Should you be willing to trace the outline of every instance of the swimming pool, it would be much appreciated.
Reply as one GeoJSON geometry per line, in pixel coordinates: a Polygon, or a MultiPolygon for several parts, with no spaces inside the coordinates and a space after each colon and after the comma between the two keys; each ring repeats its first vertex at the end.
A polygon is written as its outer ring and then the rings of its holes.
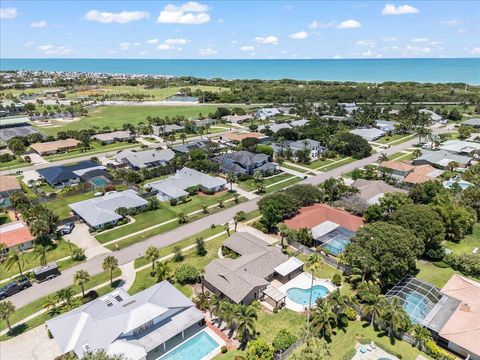
{"type": "Polygon", "coordinates": [[[418,323],[422,321],[426,317],[430,310],[428,304],[422,295],[415,293],[410,293],[405,297],[405,301],[403,305],[403,308],[410,318],[414,323],[418,323]]]}
{"type": "Polygon", "coordinates": [[[217,348],[221,345],[215,341],[206,331],[202,331],[197,334],[169,352],[159,358],[158,360],[182,360],[186,359],[193,360],[200,360],[217,348]]]}
{"type": "Polygon", "coordinates": [[[102,177],[95,177],[90,180],[92,184],[98,187],[103,187],[107,185],[108,183],[106,179],[102,177]]]}
{"type": "MultiPolygon", "coordinates": [[[[308,305],[309,300],[310,296],[310,288],[306,289],[296,288],[291,288],[287,290],[287,295],[289,299],[298,304],[304,305],[308,305]]],[[[312,304],[315,304],[318,298],[325,297],[329,292],[327,288],[323,286],[319,285],[313,286],[312,299],[312,304]]]]}
{"type": "Polygon", "coordinates": [[[329,240],[321,245],[322,248],[335,255],[337,255],[344,251],[345,247],[351,242],[346,237],[340,236],[338,236],[334,238],[330,240],[329,240]]]}

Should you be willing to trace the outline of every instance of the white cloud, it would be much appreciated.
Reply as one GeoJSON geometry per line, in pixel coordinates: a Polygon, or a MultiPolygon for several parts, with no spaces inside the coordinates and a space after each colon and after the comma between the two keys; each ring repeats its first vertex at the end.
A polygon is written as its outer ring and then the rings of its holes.
{"type": "Polygon", "coordinates": [[[375,41],[371,40],[359,40],[355,42],[356,47],[357,46],[362,47],[374,48],[376,44],[375,41]]]}
{"type": "Polygon", "coordinates": [[[43,21],[39,21],[33,22],[29,25],[33,28],[43,28],[47,26],[47,22],[42,20],[43,21]]]}
{"type": "Polygon", "coordinates": [[[256,48],[253,46],[243,46],[239,49],[242,51],[252,51],[256,48]]]}
{"type": "Polygon", "coordinates": [[[471,55],[480,55],[480,47],[474,47],[470,52],[471,55]]]}
{"type": "Polygon", "coordinates": [[[445,27],[452,26],[456,26],[461,24],[461,20],[457,19],[452,19],[448,20],[443,20],[438,23],[442,26],[447,26],[445,27]]]}
{"type": "Polygon", "coordinates": [[[361,23],[355,20],[351,19],[350,19],[340,23],[337,27],[339,29],[346,29],[361,28],[361,23]]]}
{"type": "Polygon", "coordinates": [[[255,37],[254,41],[258,44],[274,44],[274,45],[278,43],[278,39],[276,36],[270,35],[269,36],[263,37],[255,37]]]}
{"type": "Polygon", "coordinates": [[[85,15],[85,20],[90,21],[104,23],[118,23],[122,24],[143,19],[149,19],[149,13],[142,11],[124,11],[117,13],[105,12],[101,12],[97,10],[90,10],[85,15]]]}
{"type": "Polygon", "coordinates": [[[138,55],[145,55],[149,52],[145,51],[142,51],[138,52],[138,55]]]}
{"type": "Polygon", "coordinates": [[[362,57],[377,58],[381,58],[382,56],[382,55],[373,51],[369,49],[369,50],[362,52],[361,55],[362,57]]]}
{"type": "Polygon", "coordinates": [[[293,33],[289,35],[289,38],[293,39],[298,40],[304,39],[308,37],[308,33],[304,31],[300,31],[300,32],[293,33]]]}
{"type": "Polygon", "coordinates": [[[224,23],[224,19],[222,18],[220,18],[216,21],[221,24],[222,23],[224,23]]]}
{"type": "Polygon", "coordinates": [[[0,18],[3,19],[13,19],[17,17],[18,15],[16,8],[0,8],[0,18]]]}
{"type": "Polygon", "coordinates": [[[419,10],[416,8],[407,4],[402,5],[398,6],[398,7],[393,4],[387,3],[383,9],[382,11],[382,15],[397,15],[410,14],[414,14],[419,13],[419,10]]]}
{"type": "Polygon", "coordinates": [[[338,54],[334,56],[334,59],[341,59],[342,57],[342,55],[338,54]]]}
{"type": "Polygon", "coordinates": [[[214,55],[218,53],[218,51],[210,47],[206,48],[199,49],[198,54],[201,55],[214,55]]]}
{"type": "Polygon", "coordinates": [[[396,37],[384,37],[383,36],[382,41],[387,42],[393,42],[398,40],[398,38],[396,37]]]}
{"type": "Polygon", "coordinates": [[[210,16],[208,13],[208,6],[192,1],[190,1],[180,6],[176,6],[172,4],[167,4],[164,8],[160,13],[157,20],[157,23],[167,23],[184,24],[193,25],[206,23],[210,21],[210,16]]]}
{"type": "Polygon", "coordinates": [[[415,38],[411,39],[411,42],[418,43],[424,43],[429,41],[429,38],[423,37],[421,38],[415,38]]]}
{"type": "Polygon", "coordinates": [[[25,47],[29,47],[35,44],[35,42],[33,41],[31,41],[24,44],[25,47]]]}
{"type": "Polygon", "coordinates": [[[49,44],[45,44],[47,45],[41,45],[37,47],[38,50],[42,52],[46,55],[69,55],[74,53],[75,51],[64,46],[56,46],[49,44]]]}
{"type": "Polygon", "coordinates": [[[167,44],[160,44],[158,47],[159,50],[168,50],[172,48],[171,45],[167,44]]]}
{"type": "Polygon", "coordinates": [[[417,46],[407,45],[405,48],[406,51],[416,54],[424,54],[432,52],[432,49],[429,47],[421,47],[417,46]]]}
{"type": "Polygon", "coordinates": [[[155,38],[156,39],[150,39],[145,42],[148,44],[156,44],[160,41],[159,40],[155,38]]]}
{"type": "Polygon", "coordinates": [[[186,44],[190,41],[189,40],[182,38],[174,38],[172,39],[168,39],[163,43],[170,45],[181,45],[186,44]]]}
{"type": "Polygon", "coordinates": [[[331,21],[333,22],[324,23],[316,21],[314,21],[310,23],[309,26],[310,29],[321,29],[330,28],[335,26],[335,22],[331,21]]]}
{"type": "Polygon", "coordinates": [[[55,46],[48,44],[46,45],[41,45],[36,48],[41,51],[46,51],[51,49],[55,46]]]}
{"type": "Polygon", "coordinates": [[[131,44],[127,42],[123,42],[119,44],[119,46],[122,50],[126,50],[130,49],[131,44]]]}
{"type": "Polygon", "coordinates": [[[234,45],[238,43],[238,41],[237,40],[233,40],[229,42],[231,43],[229,44],[234,45]]]}

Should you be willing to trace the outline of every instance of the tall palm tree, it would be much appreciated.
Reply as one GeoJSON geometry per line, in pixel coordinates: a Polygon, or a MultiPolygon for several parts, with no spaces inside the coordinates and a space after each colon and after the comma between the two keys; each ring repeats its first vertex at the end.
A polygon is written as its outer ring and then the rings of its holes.
{"type": "Polygon", "coordinates": [[[237,227],[238,223],[245,220],[246,218],[246,213],[244,211],[240,211],[236,213],[233,219],[234,219],[234,230],[237,231],[237,227]]]}
{"type": "Polygon", "coordinates": [[[14,313],[15,311],[15,307],[12,302],[8,301],[2,301],[4,302],[0,302],[0,319],[1,319],[7,322],[7,325],[10,333],[11,329],[12,331],[10,320],[10,315],[14,313]]]}
{"type": "Polygon", "coordinates": [[[350,298],[346,295],[342,293],[339,289],[337,289],[329,294],[326,300],[330,305],[337,316],[341,315],[346,307],[349,306],[350,300],[350,298]]]}
{"type": "Polygon", "coordinates": [[[67,309],[71,307],[73,296],[74,298],[74,293],[72,288],[68,287],[60,290],[55,293],[55,296],[57,300],[57,302],[62,303],[66,306],[67,309]]]}
{"type": "Polygon", "coordinates": [[[382,319],[385,323],[388,329],[388,335],[392,338],[398,331],[402,330],[406,330],[410,323],[410,319],[400,304],[400,301],[396,296],[391,302],[385,309],[382,316],[382,319]]]}
{"type": "Polygon", "coordinates": [[[154,246],[149,246],[146,250],[144,256],[145,258],[151,262],[152,266],[152,272],[155,268],[155,263],[160,257],[160,253],[159,249],[154,246]]]}
{"type": "Polygon", "coordinates": [[[311,272],[311,285],[310,290],[309,301],[307,309],[307,322],[311,321],[310,320],[310,312],[312,300],[313,292],[313,285],[316,271],[323,267],[322,259],[320,255],[316,253],[312,253],[307,259],[306,263],[311,272]]]}
{"type": "Polygon", "coordinates": [[[258,316],[255,308],[251,306],[239,305],[237,309],[236,315],[237,329],[237,335],[240,334],[241,341],[245,344],[248,341],[255,336],[256,330],[255,326],[258,316]]]}
{"type": "Polygon", "coordinates": [[[159,282],[172,279],[173,275],[173,272],[172,267],[169,261],[160,261],[159,263],[158,261],[156,268],[155,273],[157,280],[157,282],[159,282]]]}
{"type": "Polygon", "coordinates": [[[36,258],[38,258],[41,266],[45,266],[47,263],[47,247],[43,245],[39,244],[34,246],[34,253],[36,254],[36,258]]]}
{"type": "Polygon", "coordinates": [[[378,159],[378,162],[381,163],[389,160],[388,156],[385,153],[381,153],[378,159]]]}
{"type": "Polygon", "coordinates": [[[20,253],[16,250],[11,250],[7,259],[5,263],[5,267],[8,271],[9,270],[15,265],[17,265],[21,276],[23,276],[22,268],[24,264],[24,261],[20,253]]]}
{"type": "Polygon", "coordinates": [[[89,282],[90,280],[90,275],[87,271],[82,269],[83,270],[79,270],[74,273],[74,284],[81,287],[82,295],[82,297],[85,297],[84,288],[85,284],[89,282]]]}
{"type": "Polygon", "coordinates": [[[322,306],[317,307],[313,315],[312,321],[312,325],[316,331],[318,331],[321,336],[328,338],[332,336],[333,332],[334,326],[337,320],[337,317],[332,308],[328,302],[323,302],[322,306]]]}
{"type": "Polygon", "coordinates": [[[414,339],[414,345],[420,349],[422,350],[425,349],[425,346],[428,341],[432,339],[432,336],[430,331],[425,327],[420,324],[414,324],[411,330],[411,333],[414,339]]]}
{"type": "Polygon", "coordinates": [[[281,247],[284,248],[284,240],[285,238],[288,234],[288,230],[289,230],[285,223],[280,223],[276,225],[279,233],[281,237],[281,247]]]}
{"type": "Polygon", "coordinates": [[[258,171],[254,173],[253,178],[253,184],[255,187],[258,193],[262,193],[265,189],[264,180],[262,173],[259,171],[258,171]]]}
{"type": "Polygon", "coordinates": [[[179,137],[182,142],[182,144],[184,144],[187,137],[186,134],[182,132],[179,136],[179,137]]]}
{"type": "Polygon", "coordinates": [[[209,310],[212,316],[218,317],[221,311],[221,301],[217,294],[215,294],[211,297],[210,302],[209,310]]]}
{"type": "Polygon", "coordinates": [[[225,223],[224,225],[224,229],[227,233],[228,236],[230,236],[230,227],[229,223],[225,223]]]}
{"type": "Polygon", "coordinates": [[[210,300],[208,295],[204,293],[201,293],[197,295],[197,296],[194,300],[194,302],[197,308],[202,311],[207,310],[209,306],[209,300],[210,300]]]}
{"type": "Polygon", "coordinates": [[[54,295],[50,295],[46,297],[43,304],[44,308],[48,310],[51,316],[58,314],[60,312],[57,305],[58,305],[58,300],[56,296],[54,295]]]}
{"type": "Polygon", "coordinates": [[[367,303],[362,306],[361,311],[362,316],[366,317],[370,317],[370,325],[376,325],[378,321],[382,318],[383,312],[387,305],[388,305],[388,301],[383,296],[375,297],[371,303],[367,303]]]}
{"type": "Polygon", "coordinates": [[[226,327],[233,331],[234,328],[236,312],[236,307],[237,305],[227,300],[222,300],[220,306],[221,316],[222,320],[226,322],[226,327]]]}
{"type": "Polygon", "coordinates": [[[232,172],[228,172],[226,178],[227,183],[230,185],[230,191],[233,191],[233,184],[237,182],[238,179],[236,175],[232,172]]]}
{"type": "Polygon", "coordinates": [[[188,222],[188,216],[183,212],[179,212],[177,216],[178,216],[178,223],[180,224],[184,224],[188,222]]]}
{"type": "Polygon", "coordinates": [[[104,271],[109,271],[110,275],[110,285],[113,286],[113,273],[118,267],[118,261],[115,257],[110,255],[111,256],[108,256],[103,260],[102,267],[104,271]]]}

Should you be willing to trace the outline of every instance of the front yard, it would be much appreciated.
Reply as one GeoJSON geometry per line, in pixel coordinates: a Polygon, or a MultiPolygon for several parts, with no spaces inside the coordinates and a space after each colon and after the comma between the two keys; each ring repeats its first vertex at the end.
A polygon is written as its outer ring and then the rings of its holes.
{"type": "Polygon", "coordinates": [[[87,150],[88,151],[74,150],[65,153],[61,153],[52,155],[44,156],[44,159],[51,162],[63,159],[66,159],[78,157],[98,154],[108,152],[113,152],[125,149],[138,147],[141,146],[137,143],[120,142],[116,142],[111,144],[102,145],[96,141],[90,143],[91,149],[87,150]]]}
{"type": "Polygon", "coordinates": [[[70,195],[66,193],[62,194],[58,194],[56,198],[50,201],[43,203],[47,208],[53,211],[58,215],[60,219],[65,219],[71,216],[71,208],[67,205],[74,203],[85,200],[95,197],[94,194],[99,190],[95,190],[80,194],[70,195]]]}
{"type": "MultiPolygon", "coordinates": [[[[283,180],[285,180],[294,177],[296,177],[292,175],[287,173],[281,173],[279,174],[264,178],[264,186],[266,187],[269,185],[271,185],[283,180]]],[[[240,181],[238,185],[243,190],[251,192],[256,190],[253,179],[249,179],[244,181],[240,181]]]]}

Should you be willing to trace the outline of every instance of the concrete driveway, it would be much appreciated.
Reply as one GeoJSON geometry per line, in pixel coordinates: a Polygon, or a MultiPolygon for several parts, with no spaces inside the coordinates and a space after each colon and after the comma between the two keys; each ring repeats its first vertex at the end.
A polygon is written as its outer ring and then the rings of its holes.
{"type": "Polygon", "coordinates": [[[110,252],[110,251],[101,245],[89,232],[88,226],[84,223],[76,222],[73,230],[71,234],[64,235],[64,238],[70,241],[77,246],[85,250],[85,254],[87,259],[103,254],[110,252]]]}
{"type": "Polygon", "coordinates": [[[48,338],[47,331],[44,326],[39,326],[24,333],[4,342],[0,343],[0,359],[5,360],[51,360],[62,354],[61,350],[54,340],[48,338]]]}

